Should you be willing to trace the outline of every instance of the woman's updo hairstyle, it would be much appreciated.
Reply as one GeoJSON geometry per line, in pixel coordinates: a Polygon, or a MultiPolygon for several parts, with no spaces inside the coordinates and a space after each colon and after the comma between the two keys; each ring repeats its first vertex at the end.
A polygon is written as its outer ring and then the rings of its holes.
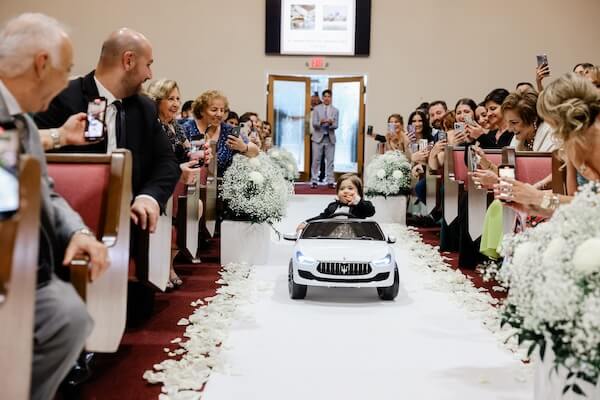
{"type": "Polygon", "coordinates": [[[600,93],[589,80],[571,72],[549,84],[540,94],[537,106],[537,110],[541,117],[555,127],[555,136],[564,142],[577,138],[582,138],[585,131],[595,120],[600,110],[600,93]]]}

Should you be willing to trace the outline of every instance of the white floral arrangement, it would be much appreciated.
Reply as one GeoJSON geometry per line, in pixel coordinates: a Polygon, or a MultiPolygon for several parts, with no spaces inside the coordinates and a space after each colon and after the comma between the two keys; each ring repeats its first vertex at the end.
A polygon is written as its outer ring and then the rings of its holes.
{"type": "Polygon", "coordinates": [[[231,165],[224,174],[221,195],[226,205],[227,218],[257,223],[272,223],[278,221],[283,217],[291,191],[291,183],[284,179],[279,167],[275,165],[267,155],[260,153],[257,157],[249,158],[242,155],[235,155],[231,165]]]}
{"type": "Polygon", "coordinates": [[[293,181],[299,177],[296,160],[293,154],[286,150],[279,148],[274,148],[270,150],[267,153],[272,162],[280,168],[283,175],[285,179],[289,181],[293,181]]]}
{"type": "Polygon", "coordinates": [[[366,166],[365,181],[365,194],[368,196],[395,196],[409,194],[411,186],[411,164],[403,153],[399,151],[389,151],[382,155],[378,155],[366,166]]]}
{"type": "Polygon", "coordinates": [[[579,394],[584,394],[576,382],[583,380],[595,385],[600,377],[600,189],[600,185],[588,184],[576,196],[572,203],[560,207],[548,222],[507,238],[503,244],[504,262],[498,273],[498,277],[509,289],[503,310],[503,322],[515,328],[518,341],[529,343],[529,355],[538,347],[542,360],[548,347],[555,353],[554,368],[564,367],[568,374],[563,393],[570,391],[579,394]]]}

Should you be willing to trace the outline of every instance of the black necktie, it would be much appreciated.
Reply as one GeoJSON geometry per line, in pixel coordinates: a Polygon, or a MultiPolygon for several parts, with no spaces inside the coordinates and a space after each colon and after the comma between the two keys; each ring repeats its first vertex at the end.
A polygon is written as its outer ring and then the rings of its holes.
{"type": "Polygon", "coordinates": [[[120,100],[116,100],[111,104],[114,104],[116,108],[115,130],[116,134],[116,142],[117,148],[125,148],[126,141],[125,118],[125,114],[123,104],[120,100]]]}

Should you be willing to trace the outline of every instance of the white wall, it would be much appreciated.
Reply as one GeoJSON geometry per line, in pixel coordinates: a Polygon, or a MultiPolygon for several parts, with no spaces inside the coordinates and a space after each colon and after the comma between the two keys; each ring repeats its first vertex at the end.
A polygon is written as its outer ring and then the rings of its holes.
{"type": "MultiPolygon", "coordinates": [[[[371,46],[371,54],[369,58],[326,57],[330,68],[320,74],[344,75],[368,74],[367,102],[367,123],[384,130],[387,115],[397,111],[405,116],[422,101],[442,98],[452,105],[459,97],[470,96],[479,102],[490,89],[501,87],[512,89],[517,81],[534,80],[535,54],[547,53],[554,76],[569,71],[575,63],[582,61],[600,63],[598,40],[600,36],[600,0],[495,0],[373,0],[371,46]]],[[[94,67],[102,42],[111,30],[127,25],[146,34],[154,45],[155,77],[169,77],[179,81],[185,99],[191,99],[206,89],[217,88],[226,92],[235,111],[257,110],[264,117],[266,105],[266,77],[268,73],[309,73],[304,65],[308,57],[264,56],[264,0],[178,0],[162,1],[122,0],[85,1],[79,0],[1,0],[0,19],[4,20],[23,11],[40,11],[58,18],[70,27],[75,47],[75,73],[84,74],[94,67]]],[[[370,142],[366,152],[372,153],[374,145],[370,142]]]]}

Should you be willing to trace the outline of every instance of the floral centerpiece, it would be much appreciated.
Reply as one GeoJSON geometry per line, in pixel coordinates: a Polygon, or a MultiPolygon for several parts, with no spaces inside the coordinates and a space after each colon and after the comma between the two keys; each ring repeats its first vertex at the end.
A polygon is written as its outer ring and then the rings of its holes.
{"type": "Polygon", "coordinates": [[[231,165],[224,174],[221,195],[226,207],[227,218],[255,223],[272,223],[280,220],[284,214],[291,191],[289,182],[284,179],[279,167],[275,165],[267,155],[260,153],[257,157],[249,158],[242,155],[235,155],[231,165]]]}
{"type": "Polygon", "coordinates": [[[520,342],[528,342],[530,355],[537,348],[542,359],[552,351],[552,367],[557,372],[562,371],[564,378],[563,393],[572,391],[578,394],[584,393],[579,383],[589,382],[586,387],[597,384],[600,374],[600,195],[600,186],[589,184],[577,195],[572,203],[560,207],[549,221],[536,227],[507,238],[503,244],[504,262],[498,273],[498,278],[510,289],[502,311],[504,323],[513,327],[520,342]]]}
{"type": "Polygon", "coordinates": [[[368,196],[382,196],[386,197],[391,196],[405,195],[410,193],[411,177],[410,171],[411,167],[410,163],[404,154],[399,151],[389,151],[382,155],[378,155],[366,166],[365,181],[365,194],[368,196]]]}
{"type": "Polygon", "coordinates": [[[296,160],[293,154],[286,150],[279,148],[274,148],[270,150],[267,153],[272,162],[281,169],[281,172],[285,179],[289,181],[293,181],[299,177],[296,160]]]}

